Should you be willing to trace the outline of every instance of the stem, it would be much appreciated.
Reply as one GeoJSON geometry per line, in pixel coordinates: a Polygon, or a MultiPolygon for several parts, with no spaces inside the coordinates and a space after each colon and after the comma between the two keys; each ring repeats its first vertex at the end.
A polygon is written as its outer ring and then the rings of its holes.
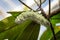
{"type": "MultiPolygon", "coordinates": [[[[51,8],[50,7],[51,7],[50,2],[50,0],[49,0],[49,15],[47,16],[46,15],[42,8],[41,7],[41,3],[40,5],[38,9],[40,8],[41,12],[42,10],[43,17],[44,15],[47,19],[48,16],[49,23],[50,22],[50,26],[54,37],[54,40],[56,40],[54,29],[50,21],[50,20],[50,16],[54,14],[50,14],[51,9],[50,11],[51,8]]],[[[28,6],[20,0],[19,0],[20,2],[30,9],[34,11],[36,10],[34,10],[28,6]]],[[[41,2],[41,0],[40,0],[40,4],[41,2]]]]}
{"type": "Polygon", "coordinates": [[[37,5],[40,7],[36,10],[40,9],[41,11],[41,0],[40,1],[40,5],[37,5]]]}
{"type": "MultiPolygon", "coordinates": [[[[50,28],[51,28],[53,34],[54,40],[56,40],[56,38],[55,34],[54,29],[51,22],[50,22],[50,15],[49,17],[48,19],[50,23],[50,28]]],[[[51,0],[49,0],[49,16],[50,14],[51,8],[51,0]]]]}
{"type": "Polygon", "coordinates": [[[34,10],[28,6],[23,2],[20,0],[19,0],[20,2],[31,10],[36,11],[34,10]]]}
{"type": "MultiPolygon", "coordinates": [[[[50,27],[52,31],[54,40],[57,40],[56,37],[54,30],[54,29],[51,22],[50,23],[50,27]]],[[[49,19],[49,21],[50,21],[50,20],[49,19]]]]}
{"type": "Polygon", "coordinates": [[[39,5],[37,1],[35,0],[34,1],[37,5],[39,8],[39,5]]]}
{"type": "Polygon", "coordinates": [[[42,12],[43,16],[47,19],[47,17],[44,11],[41,7],[41,0],[40,1],[40,6],[39,7],[42,12]]]}
{"type": "MultiPolygon", "coordinates": [[[[60,8],[58,9],[55,11],[54,11],[50,14],[50,18],[53,17],[53,16],[58,14],[59,12],[60,14],[60,8]]],[[[49,16],[49,15],[48,14],[48,16],[49,16]]]]}
{"type": "Polygon", "coordinates": [[[60,0],[59,1],[59,8],[60,6],[60,0]]]}

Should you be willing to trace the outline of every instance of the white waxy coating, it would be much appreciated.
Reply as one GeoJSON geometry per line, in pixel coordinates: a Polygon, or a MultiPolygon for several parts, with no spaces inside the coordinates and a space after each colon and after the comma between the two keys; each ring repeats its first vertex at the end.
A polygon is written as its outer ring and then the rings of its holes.
{"type": "Polygon", "coordinates": [[[42,16],[42,14],[37,13],[39,12],[27,11],[29,12],[24,12],[22,13],[18,16],[17,17],[15,20],[15,22],[19,24],[24,22],[25,20],[30,19],[33,21],[34,21],[39,24],[42,24],[46,26],[47,25],[49,25],[49,21],[47,19],[46,20],[44,16],[42,16]]]}

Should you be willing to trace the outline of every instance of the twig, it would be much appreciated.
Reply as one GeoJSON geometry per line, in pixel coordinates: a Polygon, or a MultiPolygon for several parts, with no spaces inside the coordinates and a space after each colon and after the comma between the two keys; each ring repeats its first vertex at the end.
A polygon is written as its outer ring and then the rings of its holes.
{"type": "MultiPolygon", "coordinates": [[[[55,34],[54,29],[51,22],[50,22],[50,15],[49,17],[48,19],[50,23],[50,28],[51,28],[53,34],[54,40],[56,40],[56,38],[55,34]]],[[[51,8],[51,0],[49,0],[49,16],[50,14],[51,8]]]]}
{"type": "Polygon", "coordinates": [[[36,0],[33,1],[37,4],[38,8],[40,6],[36,0]]]}
{"type": "Polygon", "coordinates": [[[28,6],[23,2],[20,0],[19,0],[20,2],[31,10],[36,11],[34,10],[28,6]]]}
{"type": "MultiPolygon", "coordinates": [[[[60,8],[50,14],[50,18],[53,17],[53,16],[58,14],[59,12],[60,14],[60,8]]],[[[49,16],[49,15],[48,14],[48,16],[49,16]]]]}
{"type": "Polygon", "coordinates": [[[40,1],[40,6],[39,7],[42,12],[42,14],[47,20],[48,17],[45,13],[41,6],[41,0],[40,1]]]}

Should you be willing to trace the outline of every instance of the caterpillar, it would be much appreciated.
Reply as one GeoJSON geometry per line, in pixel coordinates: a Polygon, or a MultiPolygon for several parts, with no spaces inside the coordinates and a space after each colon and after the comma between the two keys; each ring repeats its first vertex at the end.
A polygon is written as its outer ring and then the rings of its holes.
{"type": "Polygon", "coordinates": [[[42,15],[42,14],[37,13],[39,12],[28,11],[26,12],[21,13],[19,16],[17,16],[16,20],[15,18],[15,23],[19,24],[24,22],[25,20],[30,19],[33,21],[34,21],[39,24],[45,25],[45,26],[49,25],[49,21],[43,16],[42,15]]]}

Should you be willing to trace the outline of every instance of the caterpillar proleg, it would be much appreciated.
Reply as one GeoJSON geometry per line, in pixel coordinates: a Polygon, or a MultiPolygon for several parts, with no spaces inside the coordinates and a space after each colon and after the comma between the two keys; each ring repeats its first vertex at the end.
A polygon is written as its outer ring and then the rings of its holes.
{"type": "Polygon", "coordinates": [[[15,20],[16,23],[19,24],[24,22],[25,20],[30,19],[33,21],[34,21],[39,24],[45,25],[45,26],[49,25],[49,21],[43,16],[42,15],[42,14],[37,13],[39,12],[27,11],[29,12],[24,12],[22,13],[18,16],[17,17],[15,20]]]}

